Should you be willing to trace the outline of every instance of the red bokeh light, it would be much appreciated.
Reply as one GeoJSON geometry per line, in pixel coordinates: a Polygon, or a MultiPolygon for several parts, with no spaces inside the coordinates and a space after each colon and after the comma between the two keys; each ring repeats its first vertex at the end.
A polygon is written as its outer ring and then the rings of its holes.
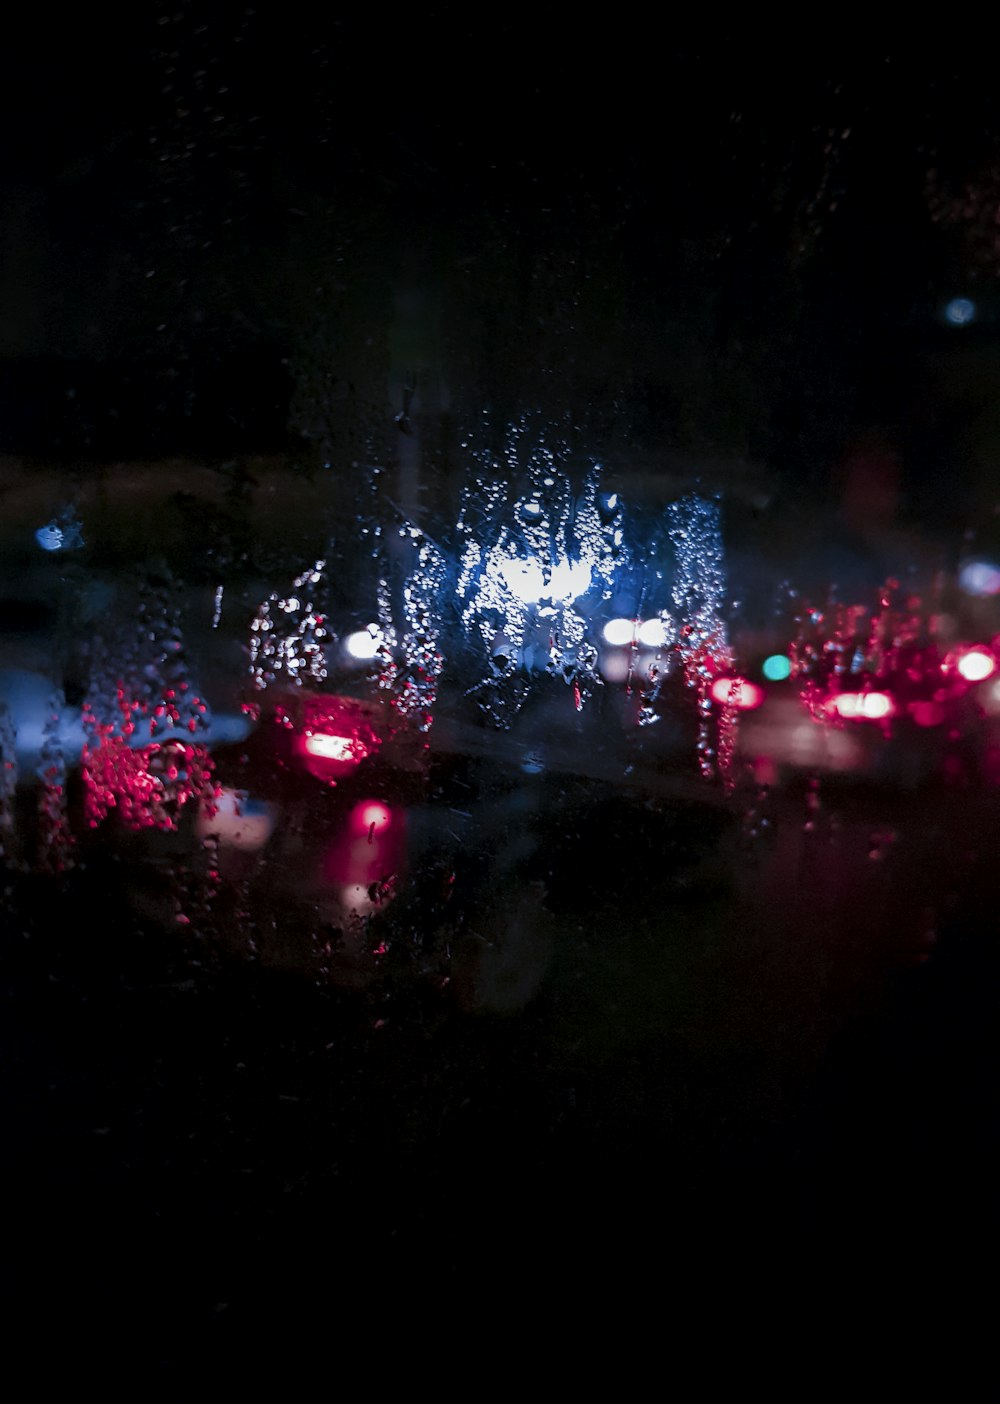
{"type": "Polygon", "coordinates": [[[392,823],[392,811],[390,807],[382,802],[374,800],[367,800],[358,803],[351,811],[351,824],[356,831],[368,834],[372,832],[380,833],[392,823]]]}
{"type": "Polygon", "coordinates": [[[916,725],[925,728],[934,727],[943,724],[946,714],[944,708],[939,702],[932,700],[923,700],[909,703],[907,709],[916,725]]]}
{"type": "Polygon", "coordinates": [[[318,779],[334,783],[376,752],[381,744],[381,738],[372,724],[371,709],[354,699],[334,696],[306,698],[302,719],[288,718],[287,724],[293,728],[302,727],[295,743],[307,770],[318,779]]]}

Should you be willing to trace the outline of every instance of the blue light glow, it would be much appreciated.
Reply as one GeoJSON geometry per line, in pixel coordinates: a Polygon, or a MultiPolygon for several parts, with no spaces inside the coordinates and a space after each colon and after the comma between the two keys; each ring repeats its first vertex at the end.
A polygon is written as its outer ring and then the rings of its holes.
{"type": "Polygon", "coordinates": [[[786,655],[777,654],[767,657],[762,666],[762,675],[769,681],[784,681],[790,676],[791,668],[791,661],[786,655]]]}
{"type": "Polygon", "coordinates": [[[960,326],[969,324],[974,320],[976,313],[976,305],[971,299],[960,297],[950,300],[945,308],[944,317],[952,326],[960,326]]]}
{"type": "Polygon", "coordinates": [[[50,519],[46,525],[37,529],[34,534],[37,543],[44,551],[70,551],[84,547],[81,523],[77,517],[74,507],[70,504],[50,519]]]}
{"type": "Polygon", "coordinates": [[[960,587],[969,595],[982,598],[994,596],[1000,593],[1000,568],[991,562],[983,561],[969,561],[962,566],[959,575],[960,587]]]}
{"type": "Polygon", "coordinates": [[[46,551],[54,551],[59,550],[63,547],[64,534],[59,527],[53,523],[38,529],[35,533],[35,538],[41,548],[46,551]]]}

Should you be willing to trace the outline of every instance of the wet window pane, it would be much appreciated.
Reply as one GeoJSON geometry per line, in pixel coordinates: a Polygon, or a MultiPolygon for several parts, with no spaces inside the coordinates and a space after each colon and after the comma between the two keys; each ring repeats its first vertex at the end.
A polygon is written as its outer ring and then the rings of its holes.
{"type": "Polygon", "coordinates": [[[704,1259],[726,1248],[824,1247],[992,1221],[995,1141],[993,884],[1000,778],[1000,503],[996,489],[1000,126],[992,83],[934,53],[870,44],[789,58],[779,46],[726,33],[678,42],[616,21],[524,30],[511,18],[413,13],[394,36],[354,15],[300,26],[271,6],[131,13],[107,42],[80,15],[4,54],[8,129],[23,132],[0,173],[0,844],[12,1158],[27,1233],[19,1265],[72,1242],[76,1295],[129,1310],[153,1290],[177,1325],[265,1316],[279,1280],[303,1304],[307,1251],[369,1294],[381,1280],[455,1285],[505,1253],[603,1291],[615,1256],[704,1259]],[[171,1294],[173,1253],[200,1267],[171,1294]]]}

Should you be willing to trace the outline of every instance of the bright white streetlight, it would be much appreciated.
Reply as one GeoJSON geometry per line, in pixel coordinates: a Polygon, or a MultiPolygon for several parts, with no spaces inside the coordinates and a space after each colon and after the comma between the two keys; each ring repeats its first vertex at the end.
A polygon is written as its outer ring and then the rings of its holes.
{"type": "Polygon", "coordinates": [[[352,658],[363,661],[373,659],[378,656],[379,649],[384,641],[382,632],[376,625],[372,624],[367,629],[355,632],[347,636],[344,646],[347,652],[352,658]]]}

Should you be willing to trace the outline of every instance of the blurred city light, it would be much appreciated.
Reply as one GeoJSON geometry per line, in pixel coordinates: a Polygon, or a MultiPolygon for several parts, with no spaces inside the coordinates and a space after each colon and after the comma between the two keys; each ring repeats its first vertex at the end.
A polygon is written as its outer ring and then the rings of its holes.
{"type": "Polygon", "coordinates": [[[516,558],[506,561],[501,567],[501,575],[508,588],[522,603],[536,603],[544,600],[561,601],[572,600],[586,593],[592,583],[592,567],[587,561],[561,561],[552,566],[546,579],[541,565],[535,560],[516,558]]]}
{"type": "Polygon", "coordinates": [[[764,691],[756,684],[740,677],[720,677],[715,679],[711,686],[712,698],[721,705],[732,706],[740,710],[752,710],[760,706],[764,700],[764,691]]]}
{"type": "Polygon", "coordinates": [[[376,658],[384,641],[384,636],[376,624],[371,624],[364,630],[354,632],[347,636],[344,642],[344,647],[349,656],[360,661],[368,661],[376,658]]]}
{"type": "Polygon", "coordinates": [[[607,682],[614,683],[627,681],[633,672],[634,663],[630,652],[620,651],[607,654],[601,659],[600,666],[601,677],[607,682]]]}
{"type": "Polygon", "coordinates": [[[373,724],[379,717],[375,710],[352,698],[335,696],[315,696],[305,698],[305,708],[300,731],[295,740],[296,749],[308,772],[325,783],[334,784],[348,772],[378,751],[382,741],[373,724]]]}
{"type": "Polygon", "coordinates": [[[671,641],[670,621],[659,616],[642,621],[637,619],[617,618],[610,621],[604,626],[603,635],[605,640],[610,646],[623,647],[635,643],[647,649],[661,649],[671,641]]]}
{"type": "Polygon", "coordinates": [[[762,665],[762,674],[766,680],[775,682],[786,680],[791,674],[791,662],[787,655],[781,654],[776,654],[768,657],[762,665]]]}
{"type": "Polygon", "coordinates": [[[53,524],[49,524],[38,529],[35,533],[35,538],[41,548],[46,551],[55,551],[61,549],[63,545],[63,532],[59,527],[53,524]]]}
{"type": "Polygon", "coordinates": [[[603,635],[606,642],[611,646],[618,647],[630,645],[637,636],[637,621],[632,619],[624,618],[611,619],[604,627],[603,635]]]}
{"type": "Polygon", "coordinates": [[[306,751],[314,756],[335,761],[357,764],[369,754],[368,749],[359,738],[321,733],[315,733],[306,736],[304,743],[306,751]]]}
{"type": "Polygon", "coordinates": [[[990,562],[977,560],[968,562],[961,567],[959,574],[959,584],[964,592],[978,598],[990,597],[1000,593],[1000,567],[990,562]]]}
{"type": "Polygon", "coordinates": [[[254,853],[264,847],[275,826],[277,812],[274,806],[249,797],[247,793],[226,787],[220,787],[210,807],[202,805],[195,825],[200,838],[214,837],[222,847],[254,853]]]}
{"type": "Polygon", "coordinates": [[[843,719],[880,720],[887,719],[895,713],[895,704],[889,694],[880,692],[856,693],[839,693],[828,702],[829,709],[835,712],[843,719]]]}
{"type": "Polygon", "coordinates": [[[366,800],[355,805],[351,812],[351,827],[358,832],[363,832],[367,835],[372,835],[388,827],[392,820],[392,809],[387,805],[377,800],[366,800]]]}
{"type": "Polygon", "coordinates": [[[668,626],[662,618],[653,618],[643,622],[639,628],[637,637],[639,642],[647,648],[662,648],[667,644],[670,636],[668,626]]]}
{"type": "Polygon", "coordinates": [[[956,664],[958,672],[968,682],[973,683],[982,681],[989,677],[996,671],[997,663],[995,658],[988,650],[978,647],[973,647],[960,654],[956,664]]]}
{"type": "Polygon", "coordinates": [[[945,308],[944,317],[952,326],[960,326],[969,324],[974,320],[976,313],[976,305],[972,300],[964,297],[958,297],[949,301],[945,308]]]}

